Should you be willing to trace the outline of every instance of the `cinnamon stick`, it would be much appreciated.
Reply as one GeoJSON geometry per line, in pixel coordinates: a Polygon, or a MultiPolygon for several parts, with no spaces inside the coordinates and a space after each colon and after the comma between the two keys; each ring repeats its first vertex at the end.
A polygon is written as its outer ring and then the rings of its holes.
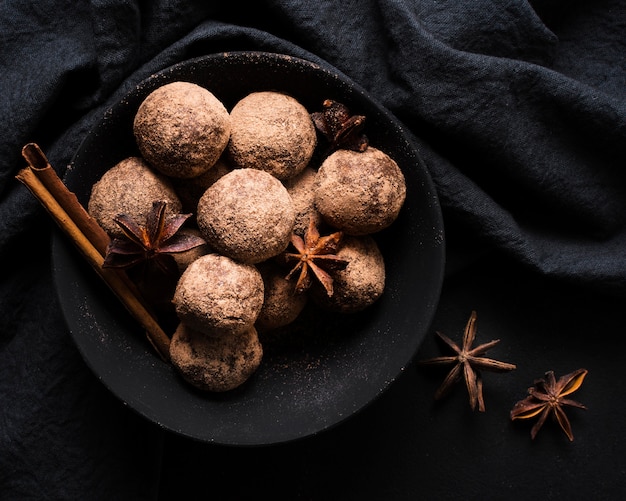
{"type": "Polygon", "coordinates": [[[169,349],[170,339],[147,308],[137,291],[123,271],[116,269],[102,267],[109,239],[108,235],[86,211],[73,193],[69,191],[48,162],[44,154],[36,144],[30,143],[23,148],[22,153],[28,165],[17,174],[16,179],[23,183],[40,202],[57,224],[76,246],[83,256],[145,330],[149,341],[163,360],[169,361],[169,349]]]}
{"type": "Polygon", "coordinates": [[[105,256],[110,239],[106,232],[88,213],[78,200],[75,194],[69,191],[58,176],[37,144],[29,143],[22,148],[22,155],[48,192],[53,195],[55,199],[81,231],[100,253],[105,256]]]}

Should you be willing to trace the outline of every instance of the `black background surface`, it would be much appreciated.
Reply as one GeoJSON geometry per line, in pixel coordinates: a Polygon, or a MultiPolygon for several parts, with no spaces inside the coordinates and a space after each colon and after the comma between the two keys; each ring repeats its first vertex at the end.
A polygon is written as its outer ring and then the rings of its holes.
{"type": "Polygon", "coordinates": [[[626,281],[626,4],[622,1],[390,1],[342,2],[260,1],[249,7],[246,2],[157,1],[151,2],[103,0],[88,2],[3,2],[0,6],[0,336],[0,499],[179,499],[183,498],[250,499],[268,495],[278,499],[578,499],[619,499],[626,481],[623,370],[626,281]],[[230,50],[264,50],[294,55],[333,66],[363,86],[409,128],[431,173],[443,207],[447,241],[447,274],[432,332],[417,355],[418,360],[442,353],[433,333],[438,329],[458,341],[471,310],[478,311],[478,340],[502,339],[489,355],[518,365],[515,371],[503,375],[484,374],[486,413],[472,413],[462,384],[442,403],[431,399],[444,374],[410,365],[389,391],[358,416],[319,436],[275,447],[237,448],[201,444],[164,432],[124,406],[104,388],[82,360],[69,335],[54,288],[50,263],[52,223],[33,197],[13,178],[23,163],[19,154],[24,143],[37,141],[61,175],[84,136],[109,106],[151,73],[190,57],[230,50]],[[575,438],[572,443],[549,421],[532,442],[529,422],[510,422],[508,412],[535,379],[550,369],[561,375],[584,366],[590,373],[575,397],[589,408],[568,410],[575,438]]]}

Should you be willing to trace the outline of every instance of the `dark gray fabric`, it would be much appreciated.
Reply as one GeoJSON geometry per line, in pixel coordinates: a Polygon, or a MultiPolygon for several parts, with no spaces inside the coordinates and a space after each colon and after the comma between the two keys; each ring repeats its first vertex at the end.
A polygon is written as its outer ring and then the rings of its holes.
{"type": "MultiPolygon", "coordinates": [[[[412,373],[395,386],[385,402],[391,415],[380,405],[333,435],[288,448],[242,451],[194,445],[163,432],[117,402],[90,372],[71,341],[56,299],[50,264],[51,221],[31,195],[13,178],[23,163],[19,152],[26,142],[38,142],[61,175],[87,132],[109,106],[145,77],[180,60],[226,50],[264,50],[301,56],[339,70],[361,85],[403,122],[414,138],[434,180],[443,207],[448,251],[447,280],[437,321],[460,330],[472,305],[472,291],[480,291],[481,316],[494,319],[494,336],[507,337],[531,358],[540,356],[524,343],[518,316],[529,314],[524,326],[564,342],[548,341],[566,351],[570,338],[581,339],[600,324],[611,360],[619,361],[611,346],[624,328],[621,308],[626,290],[626,2],[618,0],[578,1],[394,0],[211,2],[185,0],[11,1],[0,2],[0,418],[0,499],[174,499],[181,482],[211,482],[211,467],[233,482],[232,495],[215,493],[216,499],[250,499],[260,492],[290,498],[274,468],[285,468],[292,478],[284,484],[295,490],[292,499],[334,499],[333,490],[323,488],[327,446],[346,435],[348,444],[330,464],[349,471],[357,488],[337,490],[342,500],[359,491],[359,499],[418,499],[444,495],[466,499],[496,499],[498,491],[512,496],[533,479],[508,470],[489,496],[481,496],[481,475],[498,466],[497,460],[464,457],[471,441],[497,446],[493,433],[509,433],[504,410],[504,429],[469,431],[463,415],[425,414],[415,397],[435,390],[421,373],[412,373]],[[427,458],[408,446],[425,437],[403,437],[414,418],[416,427],[435,426],[430,436],[446,432],[467,442],[438,451],[459,468],[478,460],[474,483],[463,489],[436,490],[434,481],[415,482],[421,470],[429,480],[437,476],[427,458]],[[374,423],[395,427],[390,415],[402,423],[394,433],[369,428],[374,423]],[[548,319],[526,312],[521,305],[538,307],[548,319]],[[578,325],[572,303],[585,310],[578,325]],[[356,464],[369,474],[355,481],[356,464]],[[567,319],[568,332],[558,329],[561,319],[567,319]],[[239,460],[248,472],[236,475],[239,460]],[[361,455],[371,445],[377,454],[361,455]],[[507,297],[518,307],[500,303],[507,297]]],[[[587,498],[601,486],[609,494],[626,481],[623,457],[602,425],[605,415],[591,411],[583,418],[598,424],[587,428],[576,457],[596,461],[601,454],[613,455],[613,475],[600,482],[577,461],[578,472],[558,476],[578,442],[568,449],[555,438],[557,454],[539,459],[559,482],[578,478],[575,489],[563,484],[546,493],[548,499],[587,498]]],[[[609,369],[581,341],[565,359],[609,369]]],[[[560,355],[541,350],[548,365],[560,355]]],[[[532,444],[523,442],[529,461],[534,461],[532,444]]],[[[614,412],[599,395],[597,408],[614,412]]],[[[551,367],[537,363],[536,378],[551,367]]],[[[533,484],[529,493],[543,492],[533,484]]]]}

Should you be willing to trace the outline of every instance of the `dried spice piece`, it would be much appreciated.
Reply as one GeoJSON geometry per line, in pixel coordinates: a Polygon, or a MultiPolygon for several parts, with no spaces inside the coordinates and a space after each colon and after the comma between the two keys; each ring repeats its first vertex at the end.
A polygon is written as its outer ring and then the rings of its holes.
{"type": "Polygon", "coordinates": [[[366,117],[362,115],[352,115],[349,109],[344,104],[328,99],[322,103],[323,111],[311,113],[311,118],[315,126],[324,136],[329,141],[331,151],[342,148],[361,152],[366,150],[368,146],[368,139],[363,133],[366,117]]]}
{"type": "Polygon", "coordinates": [[[171,299],[180,275],[179,269],[173,254],[190,250],[205,243],[204,239],[191,232],[178,232],[181,227],[192,214],[179,214],[166,216],[166,201],[155,201],[146,217],[146,221],[143,226],[125,213],[114,218],[115,223],[122,229],[124,237],[115,237],[108,246],[103,264],[103,268],[114,268],[127,269],[129,278],[135,283],[142,296],[158,316],[159,324],[167,331],[173,331],[178,322],[171,299]]]}
{"type": "Polygon", "coordinates": [[[482,389],[482,381],[480,369],[495,372],[506,372],[515,369],[516,365],[487,358],[482,356],[500,341],[499,339],[471,348],[475,340],[477,313],[472,311],[464,331],[462,348],[441,332],[435,332],[456,354],[452,356],[443,356],[421,361],[418,364],[431,366],[453,364],[454,365],[435,394],[435,399],[438,400],[446,395],[463,374],[469,395],[470,406],[474,411],[477,405],[479,411],[484,412],[485,407],[482,389]]]}
{"type": "Polygon", "coordinates": [[[58,176],[37,144],[29,143],[22,149],[22,155],[29,164],[19,172],[16,178],[26,186],[48,212],[52,218],[80,251],[82,255],[132,315],[144,328],[149,341],[164,361],[169,359],[169,350],[170,340],[152,313],[147,309],[143,298],[139,294],[135,286],[121,270],[103,268],[103,259],[109,240],[108,234],[91,218],[74,193],[70,192],[58,176]]]}
{"type": "Polygon", "coordinates": [[[161,257],[176,253],[186,251],[205,243],[201,237],[190,233],[179,233],[178,231],[191,214],[179,214],[165,218],[167,202],[156,200],[147,216],[145,225],[141,225],[125,214],[118,215],[115,220],[122,230],[125,237],[112,240],[107,249],[103,267],[126,268],[148,261],[153,261],[158,265],[166,266],[165,262],[161,257]]]}
{"type": "Polygon", "coordinates": [[[326,236],[321,237],[315,221],[312,217],[303,238],[294,232],[291,237],[291,242],[297,253],[284,252],[280,258],[287,263],[296,263],[285,278],[289,280],[296,272],[300,272],[296,285],[296,293],[302,293],[312,285],[311,273],[317,278],[324,288],[328,296],[333,296],[333,279],[329,271],[344,269],[348,264],[347,260],[340,258],[336,255],[343,236],[343,232],[335,232],[326,236]]]}
{"type": "Polygon", "coordinates": [[[545,377],[534,381],[534,385],[528,389],[529,396],[515,404],[510,414],[512,420],[521,419],[528,419],[539,415],[539,419],[531,429],[531,437],[533,440],[547,418],[551,414],[556,420],[571,442],[574,439],[570,423],[563,409],[564,405],[586,409],[583,404],[565,397],[579,389],[588,371],[581,368],[556,380],[553,370],[546,372],[545,377]]]}

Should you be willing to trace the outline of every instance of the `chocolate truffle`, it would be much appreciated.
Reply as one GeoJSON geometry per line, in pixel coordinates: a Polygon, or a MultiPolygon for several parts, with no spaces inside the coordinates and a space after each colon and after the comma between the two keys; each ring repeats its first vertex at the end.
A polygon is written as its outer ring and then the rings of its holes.
{"type": "Polygon", "coordinates": [[[250,327],[240,334],[231,336],[208,336],[181,323],[172,337],[170,345],[170,355],[172,364],[184,380],[200,390],[215,392],[224,392],[237,388],[247,381],[258,368],[262,360],[263,350],[256,331],[254,327],[250,327]]]}
{"type": "Polygon", "coordinates": [[[111,237],[119,237],[123,236],[121,229],[113,220],[118,215],[124,213],[140,224],[145,224],[147,214],[151,211],[154,200],[167,202],[166,214],[171,215],[180,213],[182,209],[181,203],[169,179],[165,176],[155,171],[140,157],[130,157],[123,160],[105,172],[101,178],[93,185],[87,207],[89,213],[111,237]]]}
{"type": "Polygon", "coordinates": [[[258,268],[262,276],[264,283],[264,302],[255,325],[259,332],[264,332],[288,325],[297,318],[307,303],[308,297],[306,293],[296,293],[292,281],[286,279],[286,273],[284,269],[271,261],[267,261],[258,265],[258,268]]]}
{"type": "Polygon", "coordinates": [[[388,227],[397,218],[406,196],[406,188],[404,176],[395,161],[385,153],[371,146],[363,152],[347,150],[337,150],[325,159],[318,171],[315,198],[315,206],[328,224],[351,235],[362,235],[374,233],[388,227]]]}
{"type": "Polygon", "coordinates": [[[283,182],[292,199],[296,213],[295,221],[293,231],[302,237],[308,228],[312,217],[316,226],[320,226],[322,219],[314,204],[317,171],[308,165],[299,175],[283,182]]]}
{"type": "Polygon", "coordinates": [[[337,253],[337,256],[350,262],[344,269],[332,272],[334,294],[329,297],[323,288],[314,287],[311,291],[311,297],[317,305],[327,309],[344,313],[352,313],[360,311],[371,305],[382,295],[385,285],[385,266],[382,254],[375,240],[370,236],[344,236],[341,247],[337,253]]]}
{"type": "Polygon", "coordinates": [[[312,157],[317,141],[314,125],[306,108],[294,98],[284,93],[269,91],[251,93],[239,101],[231,111],[231,135],[227,150],[234,166],[241,168],[254,168],[267,171],[279,179],[284,180],[296,175],[306,167],[312,157]]]}
{"type": "MultiPolygon", "coordinates": [[[[205,243],[185,251],[173,253],[172,256],[176,263],[178,269],[180,273],[184,272],[189,265],[198,258],[211,252],[210,247],[205,243]]],[[[177,232],[180,234],[190,234],[196,236],[201,237],[201,232],[195,227],[183,227],[177,232]]]]}
{"type": "Polygon", "coordinates": [[[207,243],[218,252],[239,261],[252,264],[262,262],[284,251],[288,245],[295,219],[295,212],[291,198],[283,184],[269,173],[254,169],[236,169],[222,177],[206,190],[200,199],[196,216],[198,225],[207,243]]]}
{"type": "Polygon", "coordinates": [[[232,170],[228,164],[221,157],[213,167],[204,173],[192,178],[172,178],[172,183],[181,201],[184,211],[195,214],[197,210],[197,205],[200,198],[203,195],[207,188],[224,175],[232,170]]]}
{"type": "Polygon", "coordinates": [[[191,263],[182,274],[177,284],[173,299],[177,315],[183,323],[208,335],[236,335],[250,328],[256,320],[264,301],[264,285],[260,272],[253,266],[237,262],[225,256],[213,253],[200,257],[191,263]]]}
{"type": "Polygon", "coordinates": [[[174,82],[162,86],[150,93],[140,105],[134,119],[133,129],[137,145],[143,157],[154,167],[161,172],[171,177],[188,178],[197,176],[212,168],[226,147],[230,136],[230,117],[224,105],[208,90],[198,85],[188,82],[174,82]]]}

